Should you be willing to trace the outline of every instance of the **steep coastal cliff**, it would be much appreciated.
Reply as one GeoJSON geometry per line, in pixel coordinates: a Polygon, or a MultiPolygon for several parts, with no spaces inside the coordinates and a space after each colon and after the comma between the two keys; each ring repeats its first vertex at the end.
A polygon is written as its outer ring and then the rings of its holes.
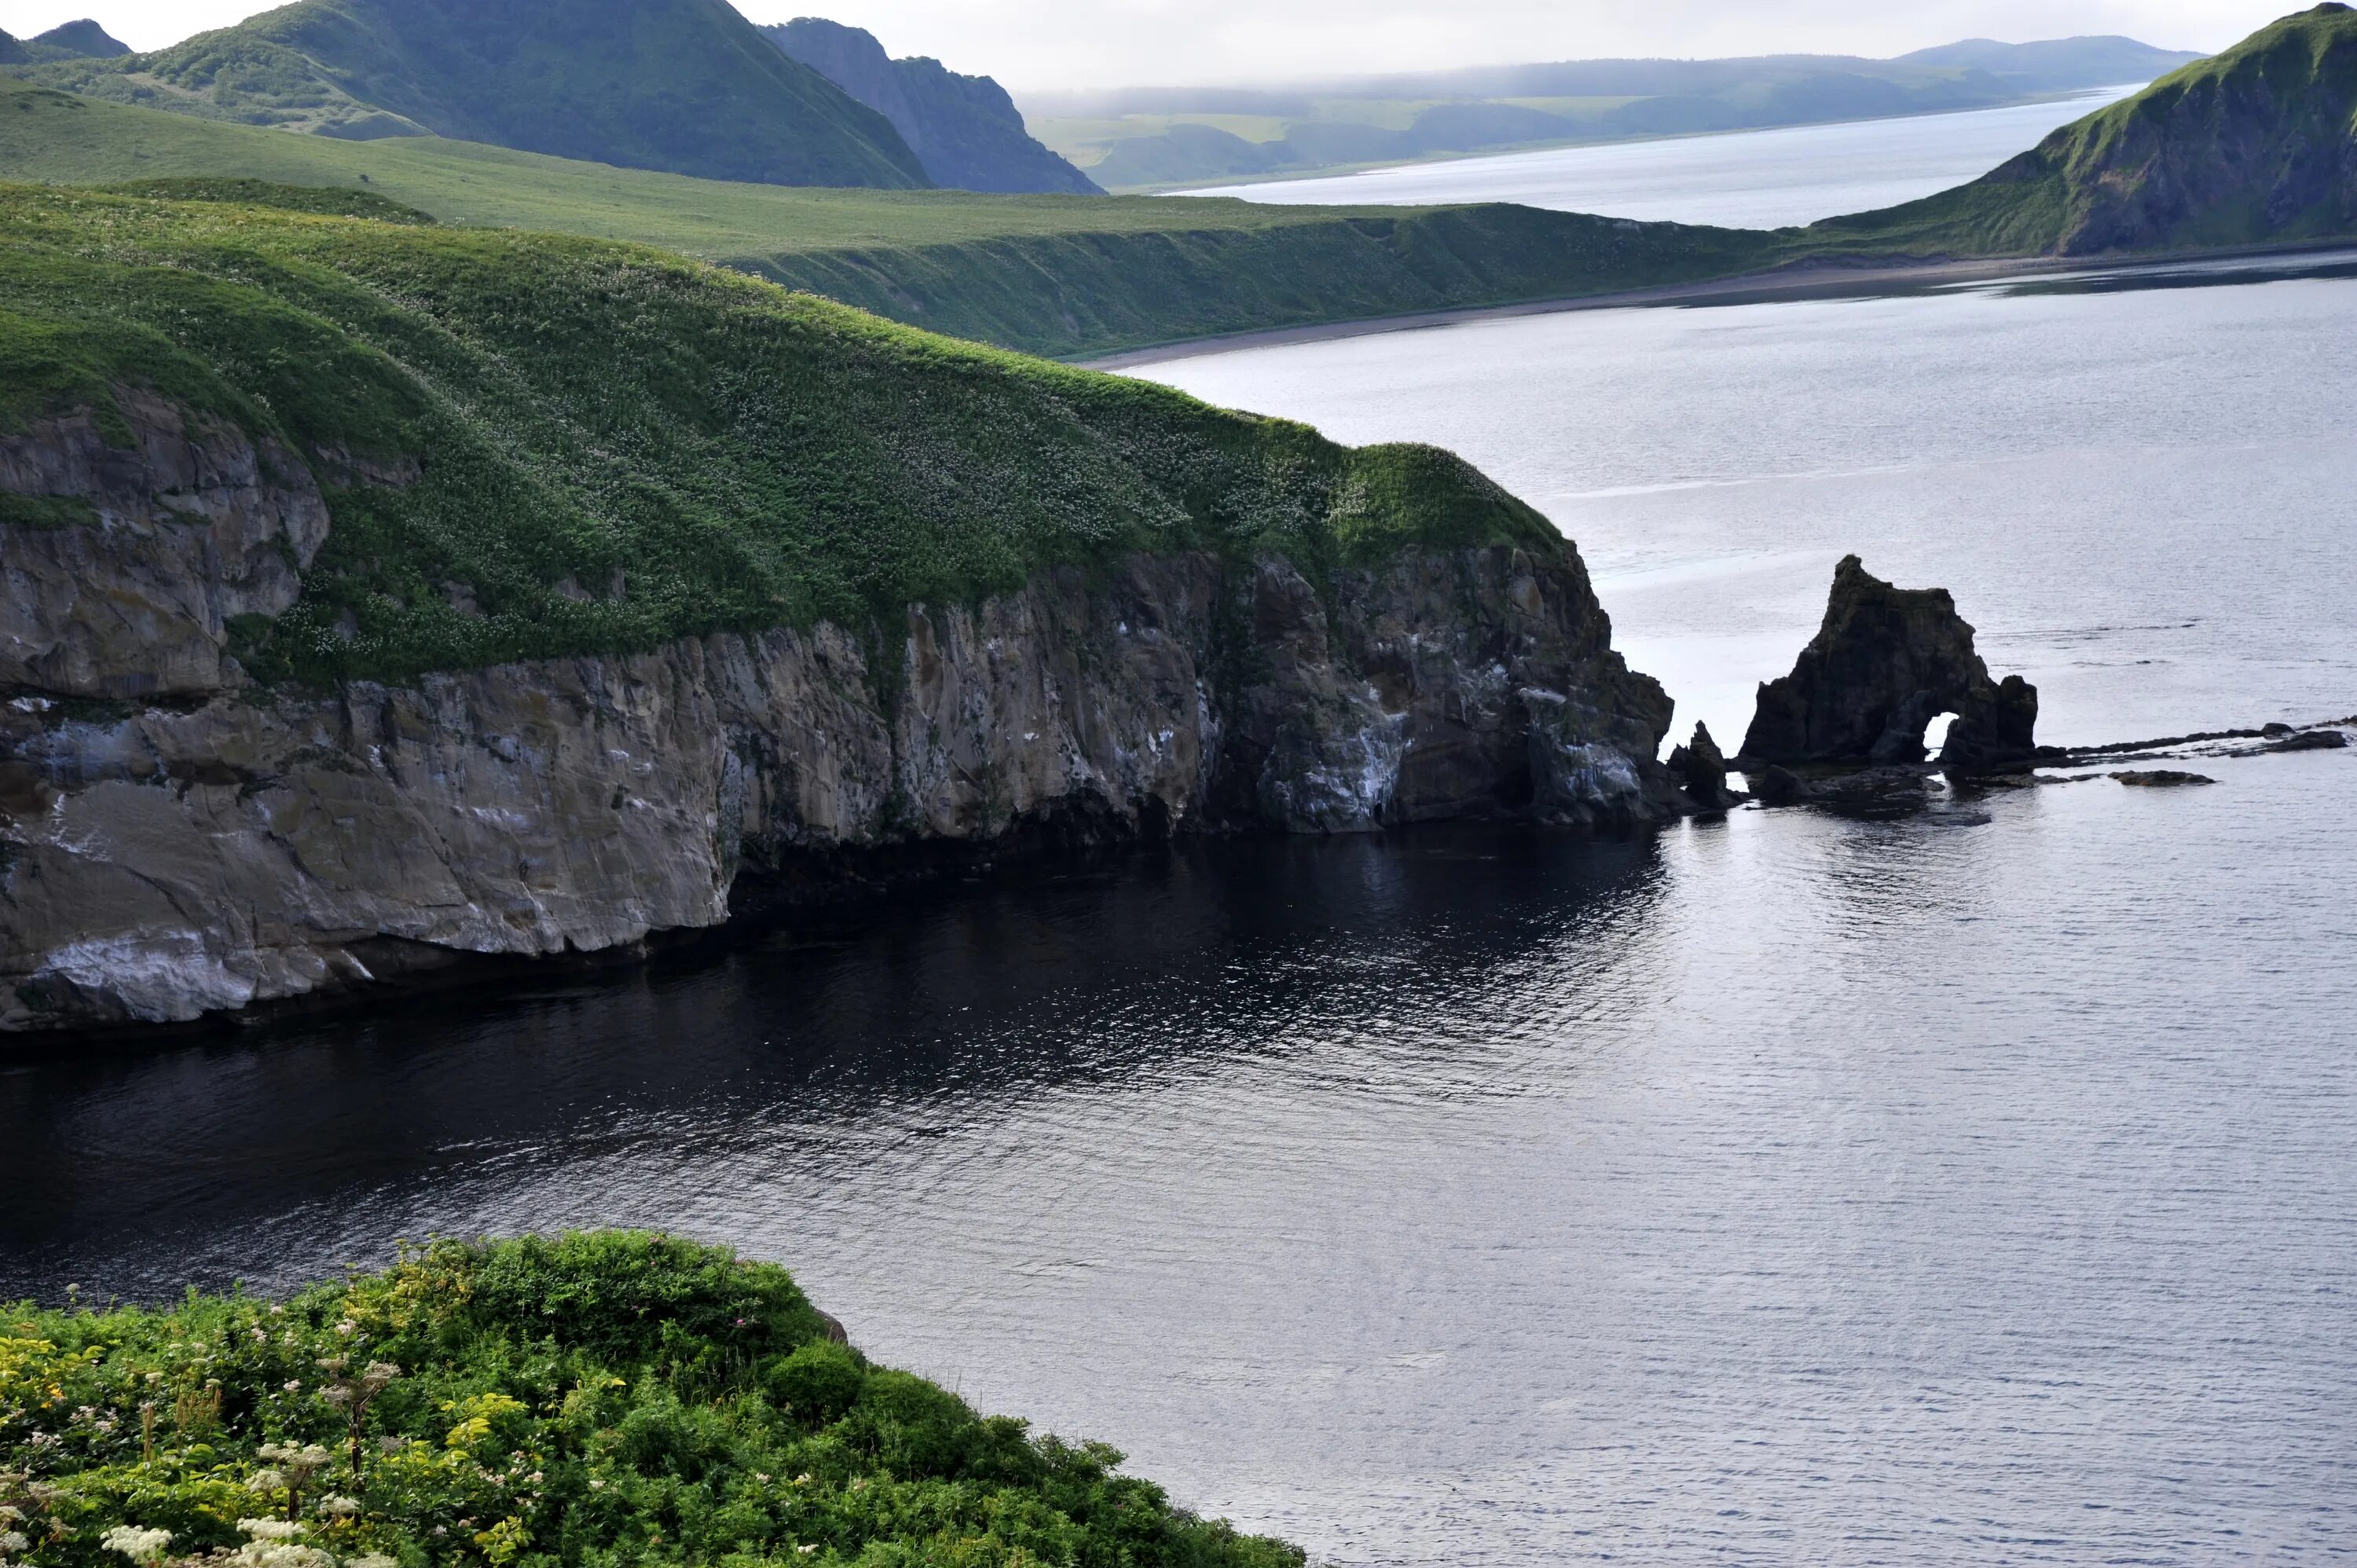
{"type": "Polygon", "coordinates": [[[53,314],[12,347],[48,354],[0,440],[0,548],[10,586],[0,634],[0,1030],[165,1022],[398,974],[457,955],[593,951],[723,920],[748,878],[830,878],[897,855],[1248,827],[1334,832],[1469,813],[1593,826],[1653,822],[1685,807],[1654,758],[1671,704],[1620,659],[1575,551],[1545,521],[1447,455],[1421,448],[1340,449],[1300,427],[1207,409],[1173,392],[952,344],[641,253],[565,242],[561,290],[532,242],[337,219],[111,199],[66,217],[110,224],[119,249],[106,264],[19,246],[0,297],[53,314]],[[145,242],[212,279],[117,338],[92,302],[136,307],[148,278],[88,277],[145,242]],[[579,314],[595,347],[544,358],[579,314]],[[780,330],[731,355],[751,318],[780,330]],[[299,363],[272,334],[313,340],[299,363]]]}

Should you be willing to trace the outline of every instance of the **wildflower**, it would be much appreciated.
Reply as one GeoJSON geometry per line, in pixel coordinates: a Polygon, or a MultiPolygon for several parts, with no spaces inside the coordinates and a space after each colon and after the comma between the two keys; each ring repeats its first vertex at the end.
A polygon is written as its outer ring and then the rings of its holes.
{"type": "Polygon", "coordinates": [[[601,1489],[607,1485],[603,1477],[590,1477],[588,1484],[589,1487],[594,1490],[601,1489]]]}
{"type": "Polygon", "coordinates": [[[289,1380],[283,1386],[285,1391],[290,1393],[299,1392],[302,1386],[300,1380],[289,1380]]]}
{"type": "Polygon", "coordinates": [[[12,1530],[0,1533],[0,1554],[22,1552],[29,1547],[29,1539],[20,1531],[12,1530]]]}
{"type": "Polygon", "coordinates": [[[238,1521],[238,1529],[257,1541],[278,1542],[292,1541],[300,1534],[303,1527],[293,1521],[271,1519],[242,1519],[238,1521]]]}
{"type": "Polygon", "coordinates": [[[369,1553],[346,1560],[345,1568],[399,1568],[399,1560],[390,1555],[380,1553],[369,1553]]]}
{"type": "Polygon", "coordinates": [[[260,1494],[269,1494],[286,1490],[287,1477],[284,1473],[276,1469],[265,1468],[255,1473],[247,1482],[248,1489],[260,1494]]]}
{"type": "Polygon", "coordinates": [[[355,1320],[345,1318],[335,1324],[335,1332],[340,1336],[349,1337],[357,1330],[358,1326],[355,1320]]]}
{"type": "Polygon", "coordinates": [[[316,1511],[321,1515],[335,1520],[345,1520],[357,1516],[361,1511],[361,1504],[355,1499],[347,1496],[331,1494],[320,1498],[315,1505],[316,1511]]]}
{"type": "MultiPolygon", "coordinates": [[[[129,1525],[120,1525],[108,1530],[100,1538],[101,1547],[125,1555],[135,1563],[151,1566],[159,1563],[173,1538],[172,1531],[157,1529],[143,1529],[129,1525]]],[[[9,1537],[0,1537],[0,1549],[22,1551],[22,1536],[13,1539],[20,1544],[8,1546],[9,1537]]]]}

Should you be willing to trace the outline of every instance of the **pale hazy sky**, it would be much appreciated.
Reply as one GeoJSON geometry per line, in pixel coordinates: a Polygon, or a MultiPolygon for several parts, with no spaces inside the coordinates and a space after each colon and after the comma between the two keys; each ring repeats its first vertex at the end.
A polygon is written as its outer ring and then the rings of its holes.
{"type": "MultiPolygon", "coordinates": [[[[1696,57],[1785,51],[1885,55],[1975,35],[2015,41],[2091,33],[2124,33],[2163,47],[2216,50],[2298,5],[2280,0],[739,0],[740,7],[759,23],[814,13],[873,30],[895,55],[931,54],[959,70],[994,74],[1014,90],[1305,78],[1346,73],[1622,55],[1696,57]]],[[[0,27],[22,38],[86,15],[136,48],[156,48],[268,8],[251,0],[0,0],[0,27]]]]}

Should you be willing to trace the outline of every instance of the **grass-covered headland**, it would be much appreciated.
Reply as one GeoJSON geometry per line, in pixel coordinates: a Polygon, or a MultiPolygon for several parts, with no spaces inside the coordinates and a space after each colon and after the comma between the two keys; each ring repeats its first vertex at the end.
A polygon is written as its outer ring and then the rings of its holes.
{"type": "Polygon", "coordinates": [[[1563,546],[1553,526],[1452,456],[1422,446],[1342,447],[1299,424],[1214,409],[1172,390],[937,337],[714,266],[640,247],[561,235],[438,226],[382,203],[322,213],[322,192],[235,185],[128,195],[0,185],[0,431],[83,407],[129,442],[116,389],[141,384],[301,456],[325,484],[333,529],[286,614],[232,625],[233,650],[263,679],[405,678],[533,658],[650,650],[679,637],[828,622],[897,638],[908,605],[961,603],[1018,587],[1045,565],[1104,566],[1134,553],[1283,553],[1309,570],[1387,558],[1406,544],[1563,546]]]}
{"type": "Polygon", "coordinates": [[[877,1367],[839,1342],[784,1270],[658,1234],[594,1232],[410,1250],[389,1270],[317,1285],[283,1301],[196,1293],[168,1310],[0,1307],[0,1561],[39,1568],[124,1568],[196,1563],[239,1568],[425,1568],[429,1564],[673,1564],[996,1568],[1297,1568],[1300,1552],[1188,1515],[1149,1482],[1116,1474],[1114,1450],[1032,1435],[1019,1420],[979,1416],[952,1393],[916,1376],[877,1367]]]}

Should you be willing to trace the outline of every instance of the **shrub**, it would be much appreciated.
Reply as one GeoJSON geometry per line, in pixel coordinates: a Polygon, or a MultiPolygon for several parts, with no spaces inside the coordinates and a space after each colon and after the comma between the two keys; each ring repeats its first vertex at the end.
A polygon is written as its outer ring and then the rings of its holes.
{"type": "Polygon", "coordinates": [[[200,1562],[221,1568],[427,1568],[438,1564],[603,1568],[639,1564],[1040,1564],[1273,1568],[1302,1563],[1295,1549],[1192,1518],[1149,1483],[1119,1475],[1114,1450],[1030,1436],[1021,1422],[979,1416],[952,1394],[909,1373],[874,1369],[826,1329],[785,1271],[664,1235],[594,1232],[410,1249],[388,1270],[310,1287],[284,1301],[193,1293],[169,1310],[0,1310],[0,1557],[38,1568],[158,1568],[200,1562]]]}

